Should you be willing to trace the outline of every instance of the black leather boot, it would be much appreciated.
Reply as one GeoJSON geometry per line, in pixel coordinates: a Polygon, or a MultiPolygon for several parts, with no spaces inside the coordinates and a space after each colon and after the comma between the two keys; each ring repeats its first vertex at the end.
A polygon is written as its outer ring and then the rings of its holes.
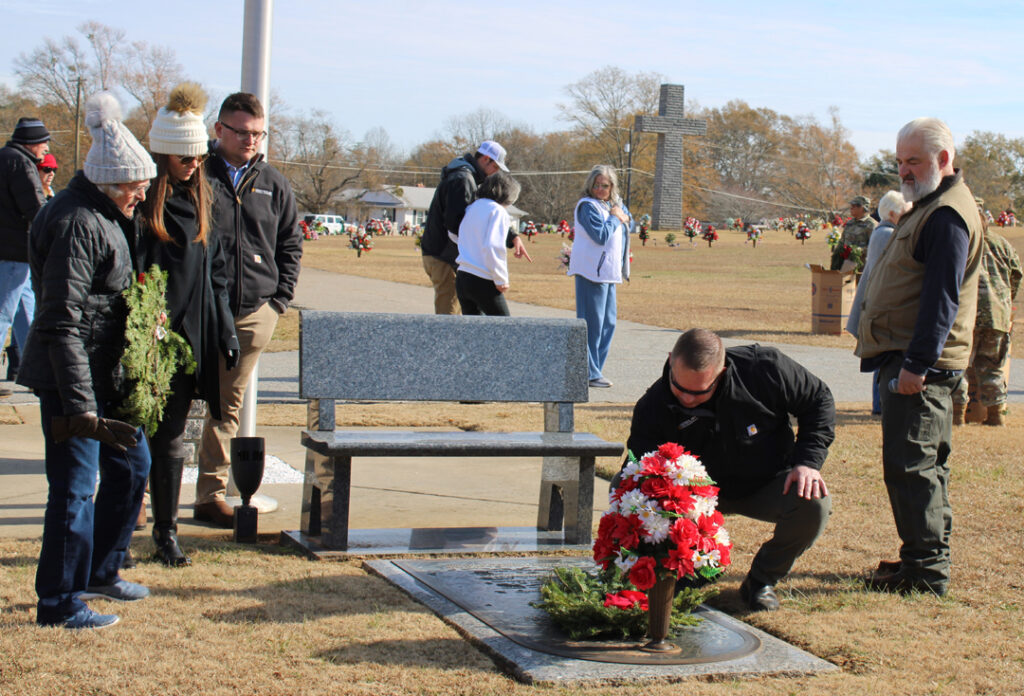
{"type": "Polygon", "coordinates": [[[150,501],[153,519],[153,537],[157,548],[153,557],[170,567],[191,566],[191,559],[184,554],[179,545],[177,537],[177,521],[180,490],[184,459],[159,457],[153,460],[150,475],[150,501]]]}
{"type": "Polygon", "coordinates": [[[18,372],[20,365],[20,352],[15,344],[13,339],[6,348],[7,358],[7,370],[6,381],[16,382],[18,372]]]}

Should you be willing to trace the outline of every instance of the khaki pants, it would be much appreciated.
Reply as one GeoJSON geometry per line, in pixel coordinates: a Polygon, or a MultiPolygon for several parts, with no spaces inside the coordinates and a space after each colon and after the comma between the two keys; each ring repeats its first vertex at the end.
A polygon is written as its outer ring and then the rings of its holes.
{"type": "Polygon", "coordinates": [[[455,269],[449,264],[436,257],[423,255],[423,266],[433,285],[435,296],[434,304],[435,314],[458,314],[458,309],[456,302],[455,269]]]}
{"type": "Polygon", "coordinates": [[[224,356],[219,356],[219,372],[222,419],[218,420],[208,417],[205,424],[199,454],[199,470],[196,487],[196,504],[208,503],[225,497],[230,463],[230,441],[237,435],[239,427],[239,411],[242,404],[248,382],[261,354],[268,344],[276,326],[278,314],[268,302],[251,314],[235,318],[235,328],[240,347],[240,357],[238,365],[231,371],[226,370],[224,356]]]}

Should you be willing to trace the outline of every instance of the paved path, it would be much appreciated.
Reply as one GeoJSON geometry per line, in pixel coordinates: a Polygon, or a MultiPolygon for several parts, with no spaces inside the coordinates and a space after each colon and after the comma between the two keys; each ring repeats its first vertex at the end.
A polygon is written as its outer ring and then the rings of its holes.
{"type": "MultiPolygon", "coordinates": [[[[433,292],[430,288],[337,274],[305,267],[301,274],[294,305],[299,308],[344,311],[357,307],[362,311],[377,312],[432,313],[433,292]]],[[[619,320],[604,373],[615,385],[609,389],[590,389],[590,400],[597,402],[633,403],[660,374],[666,357],[678,336],[679,331],[619,320]]],[[[772,344],[828,383],[837,402],[869,402],[871,393],[870,376],[859,372],[859,361],[850,350],[793,344],[772,344]]],[[[293,351],[263,355],[261,361],[260,402],[298,402],[298,353],[293,351]]],[[[553,317],[573,317],[572,311],[514,302],[509,302],[511,313],[517,316],[553,317]]],[[[1012,371],[1009,398],[1011,402],[1024,402],[1024,364],[1017,360],[1012,371]]],[[[725,340],[728,346],[746,343],[741,340],[725,340]]],[[[701,325],[700,316],[693,318],[693,325],[701,325]]]]}

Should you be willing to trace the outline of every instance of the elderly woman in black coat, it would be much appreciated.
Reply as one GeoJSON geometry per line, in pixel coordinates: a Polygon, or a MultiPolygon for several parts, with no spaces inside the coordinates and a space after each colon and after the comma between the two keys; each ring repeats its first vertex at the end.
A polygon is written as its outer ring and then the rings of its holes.
{"type": "Polygon", "coordinates": [[[148,269],[154,263],[168,273],[166,300],[171,329],[183,336],[191,346],[197,367],[192,375],[181,368],[172,378],[170,395],[162,419],[155,432],[149,434],[153,462],[150,478],[151,503],[154,522],[155,558],[172,567],[192,564],[182,551],[177,538],[177,516],[183,466],[186,458],[184,439],[185,422],[194,396],[206,400],[214,417],[220,418],[218,371],[218,351],[224,354],[229,366],[237,359],[239,347],[228,302],[226,269],[222,250],[215,235],[211,234],[209,186],[202,170],[209,138],[201,114],[207,98],[198,85],[185,83],[171,91],[167,107],[160,109],[149,134],[150,148],[157,166],[157,174],[143,208],[143,236],[140,247],[142,267],[148,269]]]}

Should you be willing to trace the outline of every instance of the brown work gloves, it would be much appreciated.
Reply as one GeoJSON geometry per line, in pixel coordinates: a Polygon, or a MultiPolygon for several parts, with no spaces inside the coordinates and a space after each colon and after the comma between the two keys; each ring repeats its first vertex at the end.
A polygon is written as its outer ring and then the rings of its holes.
{"type": "Polygon", "coordinates": [[[123,452],[128,448],[137,444],[135,436],[136,428],[128,423],[112,419],[100,418],[94,413],[87,412],[69,416],[54,416],[51,421],[51,434],[55,443],[60,443],[72,437],[83,437],[90,438],[111,446],[123,452]]]}

